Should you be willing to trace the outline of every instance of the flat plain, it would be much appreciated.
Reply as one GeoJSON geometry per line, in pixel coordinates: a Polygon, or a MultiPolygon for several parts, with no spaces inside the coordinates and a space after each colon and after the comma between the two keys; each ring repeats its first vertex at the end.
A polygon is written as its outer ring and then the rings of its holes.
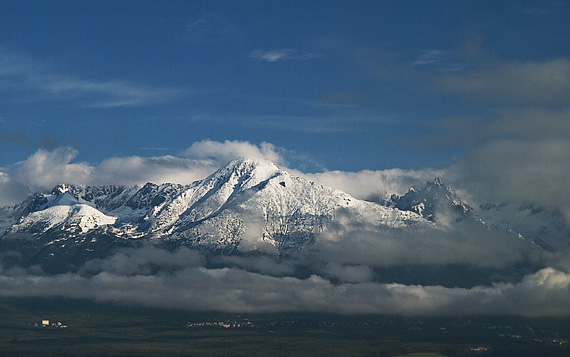
{"type": "Polygon", "coordinates": [[[407,356],[411,357],[470,356],[566,356],[570,354],[570,318],[527,318],[508,316],[478,316],[412,317],[377,315],[344,316],[331,314],[299,313],[241,314],[164,310],[83,300],[28,298],[2,298],[0,304],[0,355],[19,356],[120,356],[194,356],[198,355],[219,356],[292,356],[407,356]]]}

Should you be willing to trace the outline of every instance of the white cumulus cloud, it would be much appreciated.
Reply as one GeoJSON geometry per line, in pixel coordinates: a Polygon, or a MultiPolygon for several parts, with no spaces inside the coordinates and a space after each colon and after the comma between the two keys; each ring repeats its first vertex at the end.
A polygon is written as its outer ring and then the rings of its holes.
{"type": "Polygon", "coordinates": [[[400,195],[405,194],[412,186],[423,186],[427,181],[431,181],[437,177],[446,177],[448,174],[446,170],[432,170],[430,169],[422,170],[385,169],[387,170],[364,170],[357,172],[349,172],[336,170],[317,173],[300,174],[318,183],[341,190],[361,199],[367,199],[380,194],[395,193],[400,195]]]}
{"type": "Polygon", "coordinates": [[[115,184],[126,185],[141,185],[147,182],[188,184],[204,178],[235,158],[246,158],[265,159],[282,165],[285,161],[280,149],[269,143],[254,144],[244,141],[230,141],[220,142],[209,140],[193,143],[181,156],[168,155],[153,157],[129,156],[108,158],[97,164],[93,165],[86,162],[76,162],[79,152],[75,149],[68,147],[60,147],[50,151],[40,149],[26,159],[3,169],[0,178],[0,206],[18,203],[32,193],[49,191],[59,183],[103,185],[115,184]]]}
{"type": "Polygon", "coordinates": [[[221,164],[224,164],[236,158],[242,158],[263,159],[271,161],[277,164],[284,164],[284,159],[280,149],[269,143],[263,142],[259,146],[245,141],[231,141],[227,140],[223,142],[208,140],[204,140],[199,142],[193,143],[191,147],[184,152],[184,156],[199,159],[211,159],[221,164]]]}

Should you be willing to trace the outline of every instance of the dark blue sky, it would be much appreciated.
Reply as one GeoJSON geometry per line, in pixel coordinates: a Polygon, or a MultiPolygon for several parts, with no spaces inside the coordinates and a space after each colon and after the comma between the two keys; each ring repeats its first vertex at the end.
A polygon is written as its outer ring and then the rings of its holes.
{"type": "Polygon", "coordinates": [[[266,141],[284,150],[291,166],[313,171],[322,169],[351,171],[394,168],[417,169],[446,167],[490,140],[519,137],[523,134],[495,126],[515,110],[561,111],[569,106],[570,6],[559,1],[327,1],[3,1],[0,5],[0,168],[13,166],[41,149],[74,148],[79,154],[75,160],[94,164],[113,157],[180,155],[194,143],[207,139],[214,141],[245,141],[257,146],[266,141]]]}

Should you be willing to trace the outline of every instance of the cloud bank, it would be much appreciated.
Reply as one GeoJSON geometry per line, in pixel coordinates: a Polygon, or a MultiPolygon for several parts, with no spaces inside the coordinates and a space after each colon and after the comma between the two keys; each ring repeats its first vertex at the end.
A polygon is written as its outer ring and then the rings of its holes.
{"type": "Polygon", "coordinates": [[[476,63],[470,71],[442,75],[434,82],[437,89],[463,97],[467,101],[484,105],[491,112],[486,115],[474,115],[474,124],[467,128],[461,128],[448,135],[462,137],[474,137],[479,144],[449,167],[455,175],[454,186],[466,192],[470,192],[477,203],[488,202],[516,202],[520,205],[536,204],[558,210],[566,219],[566,224],[570,223],[570,192],[565,189],[570,172],[570,165],[566,154],[570,148],[570,61],[565,58],[555,58],[550,60],[521,62],[496,59],[492,61],[476,63]]]}
{"type": "Polygon", "coordinates": [[[365,199],[387,193],[403,194],[413,185],[422,185],[436,177],[445,175],[445,170],[428,170],[420,171],[395,169],[374,171],[366,170],[358,172],[325,171],[320,173],[306,174],[300,171],[287,168],[288,151],[265,142],[258,145],[244,141],[223,141],[204,140],[194,143],[187,149],[176,156],[170,155],[151,157],[132,156],[108,158],[95,165],[77,160],[79,153],[76,149],[69,147],[59,147],[52,150],[39,149],[25,160],[0,169],[0,206],[18,203],[33,193],[50,190],[59,183],[99,185],[141,185],[148,182],[188,184],[206,177],[235,158],[249,158],[270,160],[294,174],[303,176],[318,183],[342,190],[358,198],[365,199]]]}
{"type": "Polygon", "coordinates": [[[427,181],[431,181],[437,177],[445,177],[450,174],[445,170],[432,170],[430,169],[422,170],[385,169],[387,170],[364,170],[357,172],[348,172],[335,170],[316,173],[298,173],[318,183],[335,188],[348,193],[360,199],[369,199],[379,195],[396,193],[394,194],[403,195],[413,186],[423,186],[427,181]]]}
{"type": "MultiPolygon", "coordinates": [[[[106,269],[92,274],[69,273],[51,276],[40,275],[18,269],[14,269],[0,273],[0,290],[2,296],[61,296],[92,299],[101,302],[114,302],[172,309],[209,310],[236,312],[264,312],[307,311],[349,314],[379,313],[413,315],[512,314],[531,316],[566,316],[570,314],[570,275],[552,268],[545,268],[527,276],[518,283],[499,283],[488,286],[478,286],[471,288],[448,288],[439,286],[406,285],[391,283],[387,284],[361,280],[371,273],[366,268],[357,266],[344,272],[344,281],[336,284],[318,275],[301,278],[286,276],[280,277],[245,270],[241,268],[209,268],[202,266],[205,258],[193,251],[183,248],[174,252],[167,252],[154,249],[144,249],[119,253],[105,260],[92,263],[88,270],[106,269]],[[170,271],[151,272],[150,267],[157,264],[170,267],[170,271]]],[[[327,270],[338,269],[333,264],[327,270]]]]}
{"type": "Polygon", "coordinates": [[[0,168],[0,206],[18,203],[33,193],[50,190],[59,183],[99,185],[142,185],[147,182],[188,184],[206,177],[233,159],[240,157],[264,159],[281,164],[285,161],[280,149],[268,143],[257,145],[246,142],[236,141],[219,142],[208,140],[204,140],[192,144],[186,151],[177,156],[170,155],[154,157],[144,157],[136,156],[107,158],[95,166],[85,162],[75,162],[79,152],[71,147],[61,147],[51,150],[40,149],[23,161],[14,164],[4,169],[0,168]]]}

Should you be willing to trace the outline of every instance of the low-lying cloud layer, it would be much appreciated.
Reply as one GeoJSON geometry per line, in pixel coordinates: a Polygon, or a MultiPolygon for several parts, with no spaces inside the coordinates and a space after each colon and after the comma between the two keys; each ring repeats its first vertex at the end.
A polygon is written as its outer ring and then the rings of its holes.
{"type": "MultiPolygon", "coordinates": [[[[471,223],[448,230],[385,231],[365,222],[340,221],[336,228],[316,237],[316,242],[308,249],[283,256],[257,254],[217,255],[183,247],[168,251],[152,245],[118,250],[107,258],[87,261],[77,272],[54,275],[45,274],[38,267],[24,268],[16,267],[0,269],[0,296],[29,296],[85,298],[101,302],[112,302],[170,309],[207,310],[234,312],[266,312],[305,311],[350,314],[458,315],[463,314],[513,314],[529,316],[565,316],[570,314],[570,273],[550,267],[538,269],[521,278],[462,287],[434,284],[404,284],[385,281],[382,269],[415,266],[421,268],[440,267],[436,274],[451,274],[450,269],[467,265],[476,271],[503,273],[523,261],[530,265],[540,262],[550,263],[565,259],[559,255],[546,258],[528,242],[511,233],[497,233],[471,223]]],[[[465,282],[472,278],[464,275],[465,282]]]]}
{"type": "MultiPolygon", "coordinates": [[[[202,266],[205,258],[198,253],[184,248],[170,253],[153,248],[120,253],[102,261],[95,261],[88,264],[83,272],[48,276],[17,269],[5,271],[0,275],[0,290],[3,296],[64,296],[74,298],[86,298],[101,302],[114,302],[172,309],[210,310],[241,312],[311,311],[350,314],[378,313],[415,315],[446,314],[517,314],[531,316],[558,316],[570,314],[570,275],[552,268],[545,268],[527,276],[518,283],[498,283],[491,286],[478,286],[471,288],[448,288],[440,286],[405,285],[393,283],[381,283],[360,279],[372,273],[364,266],[355,266],[343,272],[346,282],[336,283],[315,274],[305,278],[272,275],[249,271],[240,267],[209,268],[202,266]],[[150,272],[150,266],[162,266],[162,270],[150,272]],[[90,275],[87,271],[97,272],[90,275]]],[[[331,263],[325,268],[333,272],[338,266],[331,263]]],[[[256,259],[250,257],[250,264],[256,259]]]]}

